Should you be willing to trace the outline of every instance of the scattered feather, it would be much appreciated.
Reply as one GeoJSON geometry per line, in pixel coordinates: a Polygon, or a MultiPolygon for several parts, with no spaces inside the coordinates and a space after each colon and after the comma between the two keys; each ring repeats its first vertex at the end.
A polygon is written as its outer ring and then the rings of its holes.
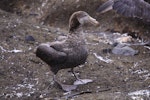
{"type": "Polygon", "coordinates": [[[146,48],[150,50],[150,47],[148,46],[143,46],[146,48]]]}
{"type": "Polygon", "coordinates": [[[94,81],[90,79],[79,79],[81,80],[76,80],[74,83],[74,85],[83,85],[94,81]]]}
{"type": "Polygon", "coordinates": [[[19,53],[23,52],[23,50],[19,50],[13,49],[15,50],[11,50],[7,52],[14,53],[19,53]]]}
{"type": "Polygon", "coordinates": [[[140,90],[138,91],[133,92],[127,94],[130,96],[131,96],[132,99],[135,100],[144,100],[144,96],[145,97],[149,98],[150,96],[150,90],[140,90]]]}
{"type": "Polygon", "coordinates": [[[107,58],[103,58],[103,57],[96,54],[96,53],[92,53],[96,56],[95,57],[104,62],[108,63],[112,63],[114,61],[112,60],[107,58]]]}
{"type": "Polygon", "coordinates": [[[8,50],[4,49],[1,45],[0,48],[2,51],[3,52],[15,53],[19,53],[24,51],[22,50],[15,50],[17,49],[12,50],[8,50]]]}

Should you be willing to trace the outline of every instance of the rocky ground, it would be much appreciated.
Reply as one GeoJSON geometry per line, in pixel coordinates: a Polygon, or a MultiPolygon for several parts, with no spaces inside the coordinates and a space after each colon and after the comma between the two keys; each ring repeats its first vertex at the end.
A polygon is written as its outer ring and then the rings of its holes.
{"type": "MultiPolygon", "coordinates": [[[[125,18],[122,16],[118,15],[113,11],[103,14],[96,13],[96,9],[98,5],[107,0],[94,0],[87,4],[85,0],[82,1],[78,0],[74,1],[70,0],[53,0],[49,1],[45,0],[37,2],[33,1],[27,0],[29,2],[17,2],[17,0],[12,0],[12,6],[8,6],[6,10],[5,6],[1,6],[0,15],[0,99],[22,100],[39,100],[37,99],[47,100],[60,99],[87,100],[148,100],[150,96],[150,47],[148,46],[140,45],[144,42],[150,40],[150,29],[148,24],[146,24],[139,20],[135,19],[125,18]],[[95,28],[90,26],[84,27],[86,36],[87,44],[89,51],[89,55],[86,63],[82,66],[75,68],[76,73],[82,78],[88,78],[94,81],[85,85],[79,85],[77,89],[69,93],[63,91],[55,84],[53,84],[52,74],[50,70],[48,65],[43,62],[35,56],[34,52],[37,46],[41,43],[54,40],[59,36],[68,34],[68,20],[70,15],[77,10],[84,10],[100,22],[100,26],[95,28]],[[131,55],[127,56],[114,54],[110,51],[109,51],[113,43],[125,34],[126,32],[131,36],[133,41],[127,44],[134,49],[139,52],[135,55],[131,55]],[[43,8],[39,12],[35,7],[43,8]],[[46,5],[44,7],[40,5],[41,2],[46,5]],[[10,7],[15,8],[15,10],[12,9],[8,9],[10,7]],[[131,45],[131,43],[139,44],[137,45],[131,45]],[[29,39],[29,37],[33,37],[35,39],[29,39]],[[27,5],[29,6],[22,6],[22,4],[27,5]],[[20,7],[25,7],[21,9],[20,7]],[[93,4],[91,7],[91,3],[93,4]]],[[[72,84],[75,80],[71,73],[70,73],[68,68],[59,72],[57,78],[67,84],[72,84]]],[[[2,0],[0,4],[5,3],[4,0],[2,0]]]]}

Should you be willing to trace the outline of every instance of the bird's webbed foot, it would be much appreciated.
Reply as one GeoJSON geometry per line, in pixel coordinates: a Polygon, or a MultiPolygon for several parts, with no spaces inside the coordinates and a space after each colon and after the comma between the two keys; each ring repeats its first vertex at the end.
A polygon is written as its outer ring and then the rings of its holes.
{"type": "Polygon", "coordinates": [[[75,80],[74,85],[83,85],[89,83],[94,81],[90,79],[82,79],[78,77],[75,73],[73,68],[71,68],[71,71],[76,79],[76,82],[75,80]]]}
{"type": "Polygon", "coordinates": [[[57,83],[59,87],[63,90],[68,92],[69,91],[75,90],[77,87],[77,85],[67,85],[62,83],[57,80],[55,74],[54,77],[53,76],[55,83],[57,83]]]}

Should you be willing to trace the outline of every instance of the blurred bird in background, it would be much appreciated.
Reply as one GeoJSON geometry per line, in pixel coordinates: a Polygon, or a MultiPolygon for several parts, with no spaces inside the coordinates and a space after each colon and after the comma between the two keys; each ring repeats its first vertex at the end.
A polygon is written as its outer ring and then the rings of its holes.
{"type": "MultiPolygon", "coordinates": [[[[145,0],[110,0],[101,5],[100,6],[97,10],[98,12],[103,13],[107,12],[108,11],[113,9],[114,10],[119,14],[120,14],[127,17],[136,18],[143,20],[145,22],[150,22],[150,4],[148,2],[148,0],[147,1],[145,0]]],[[[150,0],[149,1],[150,2],[150,0]]]]}

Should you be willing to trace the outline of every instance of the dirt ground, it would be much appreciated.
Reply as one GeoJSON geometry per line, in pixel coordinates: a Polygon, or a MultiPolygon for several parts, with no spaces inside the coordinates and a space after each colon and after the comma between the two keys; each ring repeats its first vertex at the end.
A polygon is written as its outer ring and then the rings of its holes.
{"type": "MultiPolygon", "coordinates": [[[[96,13],[95,9],[102,1],[98,4],[98,0],[90,1],[93,3],[93,7],[89,8],[90,4],[87,4],[87,7],[84,7],[85,3],[76,0],[77,5],[82,4],[76,10],[84,10],[86,11],[100,22],[100,27],[89,27],[91,26],[84,27],[84,31],[86,35],[87,44],[89,51],[89,55],[87,61],[84,65],[75,68],[75,72],[82,78],[91,79],[94,81],[85,85],[79,85],[77,89],[68,93],[67,93],[60,89],[57,85],[53,83],[52,74],[53,73],[49,70],[49,66],[42,61],[36,57],[34,53],[37,46],[41,43],[50,41],[54,41],[58,36],[62,35],[66,35],[68,32],[68,21],[70,14],[76,11],[73,9],[68,10],[70,6],[65,6],[71,2],[64,1],[68,3],[64,3],[63,7],[66,7],[65,10],[52,10],[51,9],[52,13],[46,14],[39,17],[33,16],[24,16],[28,13],[16,14],[12,11],[6,10],[8,9],[0,10],[0,100],[59,100],[67,100],[65,99],[74,100],[149,100],[150,98],[150,47],[142,45],[131,45],[132,49],[138,50],[138,54],[130,56],[118,55],[108,52],[103,51],[112,48],[111,42],[115,39],[112,34],[118,33],[120,35],[126,33],[130,34],[137,43],[142,43],[142,41],[150,41],[150,28],[148,24],[136,19],[126,18],[122,16],[118,15],[113,11],[103,14],[96,13]],[[30,37],[31,35],[36,41],[28,41],[26,37],[30,37]],[[61,16],[56,15],[60,14],[61,16]]],[[[75,80],[71,73],[67,71],[70,69],[66,69],[60,71],[57,75],[58,79],[63,82],[67,84],[72,84],[75,80]]],[[[60,1],[56,0],[55,4],[59,8],[60,1]]]]}

